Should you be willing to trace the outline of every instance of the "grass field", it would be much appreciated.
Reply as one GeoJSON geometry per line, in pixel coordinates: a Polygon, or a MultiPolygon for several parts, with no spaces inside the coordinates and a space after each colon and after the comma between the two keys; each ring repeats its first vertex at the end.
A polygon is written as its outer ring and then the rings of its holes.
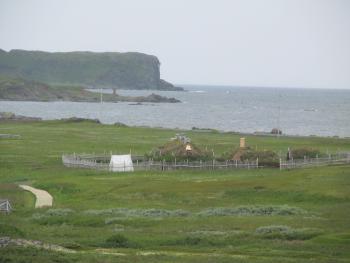
{"type": "MultiPolygon", "coordinates": [[[[20,139],[0,139],[0,199],[9,198],[15,210],[9,215],[0,214],[0,236],[38,240],[74,249],[76,253],[67,253],[12,246],[0,249],[0,262],[350,262],[350,165],[344,165],[281,171],[273,169],[218,171],[203,171],[141,172],[120,174],[78,169],[64,168],[60,159],[62,153],[80,153],[105,152],[143,154],[168,141],[179,130],[121,127],[86,122],[72,123],[57,121],[47,121],[32,123],[9,122],[0,124],[0,133],[10,133],[22,135],[20,139]],[[34,209],[34,196],[16,187],[20,182],[47,190],[54,196],[54,208],[34,209]]],[[[249,145],[259,149],[270,149],[284,154],[288,147],[313,147],[325,152],[350,151],[350,139],[307,137],[283,137],[245,136],[249,145]]],[[[241,135],[229,133],[187,131],[187,135],[198,145],[212,149],[217,156],[237,146],[241,135]]]]}

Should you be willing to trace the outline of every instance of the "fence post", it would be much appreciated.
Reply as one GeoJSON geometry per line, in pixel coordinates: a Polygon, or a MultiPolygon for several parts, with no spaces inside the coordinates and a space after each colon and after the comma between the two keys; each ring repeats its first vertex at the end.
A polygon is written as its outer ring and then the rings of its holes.
{"type": "Polygon", "coordinates": [[[259,168],[259,160],[257,156],[256,164],[256,168],[259,168]]]}
{"type": "Polygon", "coordinates": [[[279,162],[280,165],[278,166],[280,166],[280,170],[282,170],[282,159],[280,157],[279,162]]]}

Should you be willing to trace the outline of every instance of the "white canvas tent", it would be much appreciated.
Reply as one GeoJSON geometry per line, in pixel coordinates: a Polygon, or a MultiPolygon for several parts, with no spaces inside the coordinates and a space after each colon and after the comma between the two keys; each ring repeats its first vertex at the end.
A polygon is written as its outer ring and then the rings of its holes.
{"type": "Polygon", "coordinates": [[[119,172],[134,171],[133,164],[131,157],[131,155],[112,155],[111,158],[109,167],[111,172],[119,172]]]}

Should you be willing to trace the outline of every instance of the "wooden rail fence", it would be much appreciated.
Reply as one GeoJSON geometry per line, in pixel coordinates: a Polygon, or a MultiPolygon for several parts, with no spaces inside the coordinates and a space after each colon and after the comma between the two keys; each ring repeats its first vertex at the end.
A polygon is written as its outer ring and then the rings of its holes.
{"type": "MultiPolygon", "coordinates": [[[[207,170],[230,169],[255,169],[259,167],[258,160],[251,162],[231,161],[233,160],[223,161],[218,161],[214,160],[208,161],[186,161],[178,162],[175,160],[171,162],[162,161],[146,160],[141,156],[132,156],[133,163],[133,167],[135,171],[149,170],[157,170],[161,171],[176,170],[184,169],[197,170],[207,170]]],[[[74,155],[62,155],[62,161],[64,166],[68,167],[85,168],[101,170],[110,171],[109,162],[111,156],[105,155],[74,155]]],[[[129,167],[124,164],[124,170],[127,170],[129,167]]]]}
{"type": "Polygon", "coordinates": [[[308,167],[321,166],[335,164],[341,164],[350,163],[350,152],[345,152],[347,153],[339,153],[335,155],[328,155],[328,157],[317,158],[308,158],[300,159],[284,160],[280,159],[280,170],[286,169],[290,169],[308,167]]]}

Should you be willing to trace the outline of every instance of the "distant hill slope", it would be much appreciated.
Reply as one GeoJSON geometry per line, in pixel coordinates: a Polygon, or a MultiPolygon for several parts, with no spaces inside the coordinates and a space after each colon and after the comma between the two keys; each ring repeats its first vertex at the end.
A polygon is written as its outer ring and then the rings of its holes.
{"type": "MultiPolygon", "coordinates": [[[[100,94],[98,93],[87,91],[83,86],[68,86],[50,85],[35,81],[18,78],[13,78],[6,76],[0,76],[0,100],[23,101],[63,101],[86,102],[100,102],[100,94]]],[[[146,96],[134,97],[109,94],[103,94],[103,102],[118,102],[122,101],[135,102],[153,102],[155,103],[160,102],[175,103],[180,101],[174,98],[169,98],[153,94],[146,96]]]]}
{"type": "Polygon", "coordinates": [[[150,55],[139,53],[127,53],[107,52],[103,53],[85,52],[61,52],[53,53],[37,51],[12,50],[8,52],[0,49],[0,74],[54,84],[83,85],[91,87],[100,87],[126,89],[144,89],[167,90],[182,90],[182,88],[175,87],[171,84],[165,81],[160,79],[160,63],[157,57],[150,55]]]}

